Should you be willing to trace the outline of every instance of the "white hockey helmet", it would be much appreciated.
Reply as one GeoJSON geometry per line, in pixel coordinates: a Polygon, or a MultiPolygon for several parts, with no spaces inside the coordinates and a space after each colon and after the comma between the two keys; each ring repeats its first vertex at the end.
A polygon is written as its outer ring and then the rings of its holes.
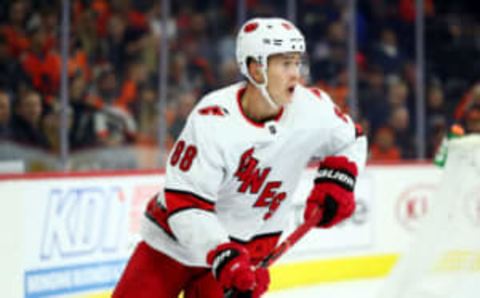
{"type": "Polygon", "coordinates": [[[281,18],[254,18],[246,22],[238,32],[236,49],[237,61],[241,73],[247,77],[250,82],[260,89],[262,93],[267,100],[273,107],[278,107],[268,93],[266,88],[267,84],[267,77],[268,57],[277,54],[293,52],[298,52],[302,54],[305,52],[305,39],[299,29],[289,21],[281,18]],[[247,60],[251,58],[260,63],[262,72],[264,79],[264,83],[260,84],[253,79],[248,72],[247,60]]]}

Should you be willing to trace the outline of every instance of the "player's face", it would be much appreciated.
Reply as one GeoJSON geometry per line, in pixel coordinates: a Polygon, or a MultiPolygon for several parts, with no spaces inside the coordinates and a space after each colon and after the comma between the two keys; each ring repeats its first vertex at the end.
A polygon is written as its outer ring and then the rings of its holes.
{"type": "Polygon", "coordinates": [[[268,77],[268,81],[267,90],[274,101],[281,106],[290,103],[292,99],[294,90],[300,79],[301,57],[300,53],[288,53],[286,54],[273,55],[269,58],[267,75],[268,77]]]}

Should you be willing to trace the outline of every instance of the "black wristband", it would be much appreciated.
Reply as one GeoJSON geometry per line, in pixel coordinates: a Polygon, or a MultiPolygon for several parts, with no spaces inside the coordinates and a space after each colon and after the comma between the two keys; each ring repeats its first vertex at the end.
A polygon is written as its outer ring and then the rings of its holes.
{"type": "Polygon", "coordinates": [[[240,255],[239,251],[235,249],[230,248],[221,251],[216,255],[212,263],[212,270],[215,277],[215,278],[219,278],[221,272],[225,266],[227,264],[232,260],[240,255]]]}
{"type": "Polygon", "coordinates": [[[331,182],[329,183],[334,183],[345,189],[345,190],[353,192],[355,185],[356,181],[356,177],[350,173],[344,170],[340,169],[320,168],[316,177],[314,181],[315,184],[322,183],[331,182]]]}

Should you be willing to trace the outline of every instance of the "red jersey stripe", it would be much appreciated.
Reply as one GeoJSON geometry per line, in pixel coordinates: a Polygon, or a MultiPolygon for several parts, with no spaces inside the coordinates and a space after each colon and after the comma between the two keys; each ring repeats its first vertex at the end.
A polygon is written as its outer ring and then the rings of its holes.
{"type": "Polygon", "coordinates": [[[169,216],[185,209],[193,209],[191,208],[199,209],[210,212],[214,212],[215,204],[212,202],[193,193],[188,192],[169,189],[165,189],[165,201],[169,216]]]}

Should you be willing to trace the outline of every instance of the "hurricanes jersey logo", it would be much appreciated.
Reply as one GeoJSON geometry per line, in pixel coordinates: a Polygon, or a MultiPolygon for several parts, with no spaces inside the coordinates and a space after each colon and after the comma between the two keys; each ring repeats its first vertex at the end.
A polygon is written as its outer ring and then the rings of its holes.
{"type": "Polygon", "coordinates": [[[282,185],[282,181],[267,181],[268,176],[271,171],[271,167],[261,168],[258,166],[259,162],[253,155],[254,151],[254,147],[244,152],[241,157],[237,171],[235,172],[235,176],[241,183],[237,191],[241,193],[260,194],[252,207],[267,207],[269,211],[263,216],[264,220],[268,220],[278,208],[282,202],[286,197],[286,193],[279,191],[282,185]]]}

